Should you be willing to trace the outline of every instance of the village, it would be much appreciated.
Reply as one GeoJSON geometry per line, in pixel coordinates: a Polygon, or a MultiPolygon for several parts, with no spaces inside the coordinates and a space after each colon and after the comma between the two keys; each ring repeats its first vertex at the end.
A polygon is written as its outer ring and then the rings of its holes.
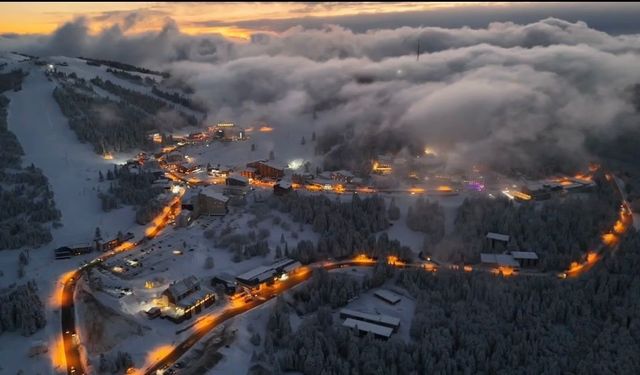
{"type": "MultiPolygon", "coordinates": [[[[590,175],[560,176],[538,181],[515,181],[475,167],[466,174],[446,175],[439,169],[435,152],[427,147],[420,170],[408,170],[406,160],[384,156],[372,161],[370,176],[360,177],[347,170],[321,171],[302,159],[294,159],[287,163],[277,161],[273,156],[263,159],[242,161],[243,150],[250,144],[255,128],[244,129],[231,123],[221,123],[202,131],[183,136],[172,136],[174,145],[164,145],[160,152],[152,155],[142,152],[124,164],[134,173],[144,171],[155,175],[154,187],[160,187],[166,192],[157,197],[168,207],[174,202],[179,202],[151,227],[142,241],[133,245],[133,233],[120,234],[112,239],[94,238],[93,243],[67,246],[55,250],[56,259],[65,259],[95,251],[106,252],[109,256],[103,257],[91,278],[91,285],[96,286],[114,299],[112,303],[125,313],[151,320],[159,317],[175,324],[189,324],[205,311],[224,311],[224,306],[250,308],[256,304],[274,297],[283,289],[308,277],[310,268],[284,256],[267,262],[252,258],[253,268],[225,266],[226,272],[211,271],[207,263],[226,264],[219,254],[214,257],[205,243],[189,241],[208,229],[220,228],[227,219],[246,227],[243,215],[247,201],[262,202],[270,195],[283,195],[298,191],[304,194],[334,194],[345,199],[352,194],[375,194],[406,196],[426,195],[438,199],[460,199],[467,196],[482,195],[493,197],[501,194],[523,205],[568,194],[588,193],[594,185],[590,175]],[[205,264],[204,269],[194,268],[192,264],[205,264]],[[160,234],[165,225],[173,229],[160,234]],[[136,248],[129,251],[113,251],[131,247],[136,248]]],[[[509,234],[488,232],[485,239],[490,252],[479,254],[480,263],[446,263],[422,254],[419,263],[410,263],[392,256],[386,262],[397,267],[418,267],[433,272],[442,267],[463,272],[488,272],[507,277],[520,274],[538,275],[539,258],[535,251],[513,249],[509,244],[509,234]]],[[[345,309],[339,313],[346,327],[357,327],[363,333],[370,332],[378,337],[387,338],[399,328],[399,318],[345,309]]],[[[332,269],[348,265],[369,266],[377,260],[354,258],[326,263],[322,267],[332,269]]],[[[399,295],[381,288],[374,295],[392,305],[400,300],[399,295]]],[[[273,132],[269,126],[257,127],[257,136],[273,132]]],[[[159,144],[163,142],[159,133],[150,133],[150,139],[159,144]]],[[[566,278],[566,272],[557,277],[566,278]]]]}

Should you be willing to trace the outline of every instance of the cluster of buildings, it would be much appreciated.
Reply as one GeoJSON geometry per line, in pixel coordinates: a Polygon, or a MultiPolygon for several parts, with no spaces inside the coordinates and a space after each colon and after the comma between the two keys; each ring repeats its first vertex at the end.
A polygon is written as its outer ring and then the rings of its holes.
{"type": "Polygon", "coordinates": [[[284,258],[266,266],[261,266],[237,276],[235,278],[238,286],[251,291],[259,290],[262,286],[271,284],[277,279],[286,279],[293,272],[294,272],[301,267],[300,262],[288,258],[284,258]]]}
{"type": "Polygon", "coordinates": [[[590,177],[579,175],[575,177],[565,177],[525,182],[519,190],[510,191],[508,190],[502,192],[510,198],[522,201],[541,200],[549,199],[553,196],[558,195],[563,195],[569,193],[585,192],[595,187],[595,183],[590,177]]]}
{"type": "Polygon", "coordinates": [[[489,243],[489,247],[493,252],[480,254],[480,260],[481,266],[488,267],[494,269],[503,269],[517,272],[522,268],[534,268],[538,266],[539,258],[536,252],[528,251],[506,251],[511,236],[504,234],[489,232],[485,237],[489,243]]]}
{"type": "Polygon", "coordinates": [[[86,254],[95,251],[109,251],[114,249],[125,242],[134,238],[134,234],[130,232],[126,233],[110,240],[104,241],[101,239],[96,239],[91,243],[83,243],[60,247],[54,250],[55,259],[70,259],[71,257],[86,254]]]}
{"type": "Polygon", "coordinates": [[[372,314],[344,308],[340,310],[340,318],[344,320],[342,325],[345,327],[357,330],[360,335],[371,334],[375,337],[385,340],[389,339],[392,334],[398,331],[400,324],[400,319],[392,316],[380,314],[372,314]]]}
{"type": "Polygon", "coordinates": [[[200,187],[191,189],[183,196],[182,203],[182,209],[176,220],[176,225],[179,227],[187,226],[190,222],[202,216],[225,216],[228,212],[228,206],[230,198],[222,192],[218,186],[213,185],[211,186],[200,187]]]}
{"type": "MultiPolygon", "coordinates": [[[[199,280],[194,275],[172,283],[154,301],[155,306],[146,311],[146,315],[152,319],[160,316],[166,318],[175,323],[179,323],[190,318],[194,315],[199,313],[214,303],[217,297],[213,290],[202,286],[199,280]]],[[[252,293],[256,292],[266,285],[270,285],[277,280],[286,280],[290,275],[301,267],[300,262],[286,258],[277,261],[270,265],[261,266],[233,278],[227,275],[219,275],[211,279],[211,288],[221,285],[227,295],[234,295],[239,289],[252,293]]]]}
{"type": "Polygon", "coordinates": [[[149,318],[154,318],[158,316],[163,316],[175,323],[179,323],[185,320],[190,319],[193,315],[197,314],[213,304],[216,300],[216,296],[214,292],[206,288],[202,288],[199,280],[194,276],[190,276],[186,278],[172,283],[161,295],[156,301],[156,307],[150,309],[146,313],[149,318]]]}

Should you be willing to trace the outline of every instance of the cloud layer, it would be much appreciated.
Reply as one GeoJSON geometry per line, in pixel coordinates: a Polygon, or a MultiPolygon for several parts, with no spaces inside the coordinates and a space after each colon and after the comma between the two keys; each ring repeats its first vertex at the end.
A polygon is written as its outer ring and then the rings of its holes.
{"type": "Polygon", "coordinates": [[[558,159],[571,160],[585,157],[583,143],[586,136],[610,136],[638,122],[626,91],[629,86],[640,81],[640,35],[613,36],[593,29],[583,22],[570,22],[551,18],[530,24],[494,23],[483,29],[460,28],[450,29],[432,27],[414,28],[405,27],[356,33],[344,28],[330,25],[320,29],[291,28],[280,34],[255,34],[250,43],[233,42],[218,36],[186,36],[171,21],[159,32],[127,37],[117,25],[95,36],[89,35],[83,19],[67,24],[51,36],[0,38],[0,48],[44,55],[88,56],[116,60],[170,70],[175,78],[185,81],[196,90],[196,97],[210,108],[209,117],[212,121],[234,118],[238,122],[266,121],[279,127],[306,126],[322,131],[352,129],[356,138],[374,134],[392,132],[406,138],[408,145],[434,144],[448,150],[451,164],[488,163],[505,167],[531,166],[539,168],[558,159]]]}

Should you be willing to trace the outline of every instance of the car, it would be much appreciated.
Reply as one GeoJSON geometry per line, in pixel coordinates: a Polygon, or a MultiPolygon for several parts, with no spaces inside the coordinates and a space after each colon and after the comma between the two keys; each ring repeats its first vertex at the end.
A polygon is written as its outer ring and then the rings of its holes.
{"type": "Polygon", "coordinates": [[[186,366],[185,363],[180,361],[180,362],[175,363],[174,367],[177,368],[184,368],[186,366]]]}

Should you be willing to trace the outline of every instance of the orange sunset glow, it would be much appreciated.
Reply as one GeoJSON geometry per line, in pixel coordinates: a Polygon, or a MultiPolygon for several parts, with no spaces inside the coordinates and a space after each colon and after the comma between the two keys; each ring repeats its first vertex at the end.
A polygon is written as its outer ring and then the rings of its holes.
{"type": "Polygon", "coordinates": [[[161,30],[169,18],[173,20],[183,33],[192,35],[217,33],[229,38],[248,39],[253,32],[271,32],[263,28],[255,28],[239,26],[244,23],[260,20],[279,20],[298,19],[306,17],[321,18],[368,14],[379,14],[418,11],[425,11],[469,5],[502,6],[506,3],[494,3],[480,4],[467,2],[457,3],[453,2],[423,3],[402,2],[390,4],[380,3],[345,3],[338,6],[334,4],[292,3],[193,3],[186,4],[151,2],[123,3],[114,2],[80,3],[58,2],[54,3],[7,3],[0,5],[0,33],[31,34],[49,34],[65,23],[83,16],[91,33],[96,33],[117,24],[126,33],[136,33],[161,30]]]}

